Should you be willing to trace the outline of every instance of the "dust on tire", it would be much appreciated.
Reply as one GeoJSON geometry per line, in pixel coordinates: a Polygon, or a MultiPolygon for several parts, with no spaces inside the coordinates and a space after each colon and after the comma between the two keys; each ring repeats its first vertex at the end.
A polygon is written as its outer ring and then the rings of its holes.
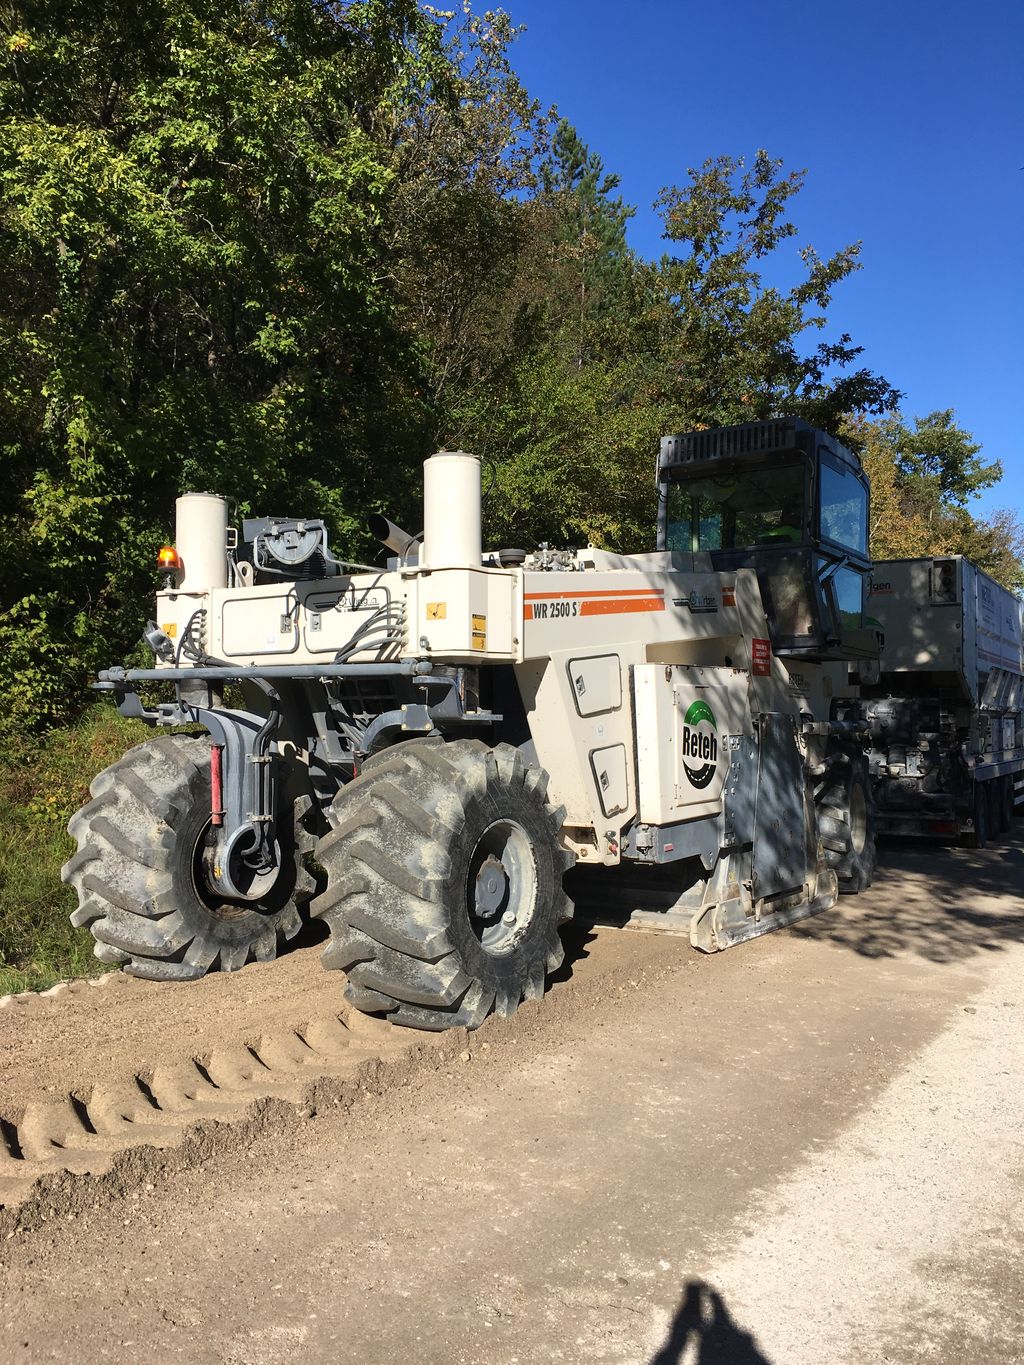
{"type": "Polygon", "coordinates": [[[862,754],[845,750],[832,752],[828,758],[828,773],[816,794],[818,826],[826,862],[836,873],[840,893],[855,894],[868,889],[873,881],[876,865],[876,845],[873,810],[867,764],[862,754]]]}
{"type": "Polygon", "coordinates": [[[561,885],[572,858],[558,843],[564,813],[546,800],[547,776],[540,768],[527,766],[517,750],[506,744],[492,749],[478,741],[439,742],[428,740],[407,743],[376,759],[368,771],[340,791],[335,801],[332,831],[321,841],[317,858],[328,873],[328,889],[312,903],[311,912],[329,922],[332,937],[324,952],[324,965],[348,973],[347,999],[362,1010],[390,1015],[394,1022],[423,1029],[476,1028],[492,1010],[510,1016],[525,998],[541,998],[546,976],[561,964],[564,954],[558,928],[572,916],[572,906],[561,885]],[[532,850],[534,884],[522,933],[486,946],[469,904],[469,881],[487,832],[503,824],[521,829],[532,850]]]}
{"type": "Polygon", "coordinates": [[[295,800],[292,819],[279,822],[283,869],[263,904],[245,905],[218,900],[205,890],[195,864],[209,817],[209,744],[198,736],[174,735],[155,738],[134,747],[91,783],[91,801],[71,818],[69,830],[79,846],[62,870],[62,878],[76,889],[80,903],[70,918],[76,927],[89,927],[96,941],[95,956],[136,976],[159,980],[191,980],[214,968],[233,972],[253,960],[266,961],[276,956],[280,945],[294,936],[301,927],[300,905],[311,896],[316,886],[303,861],[315,842],[306,826],[309,798],[295,800]]]}

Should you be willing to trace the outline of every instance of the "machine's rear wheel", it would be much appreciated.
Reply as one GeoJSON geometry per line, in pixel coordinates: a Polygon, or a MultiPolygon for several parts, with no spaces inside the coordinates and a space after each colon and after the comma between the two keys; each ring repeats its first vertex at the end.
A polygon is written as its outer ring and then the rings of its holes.
{"type": "Polygon", "coordinates": [[[987,846],[991,832],[990,805],[989,795],[986,782],[975,781],[973,792],[973,830],[968,837],[969,846],[978,849],[983,849],[987,846]]]}
{"type": "Polygon", "coordinates": [[[862,755],[845,751],[830,756],[830,771],[817,797],[818,826],[827,864],[836,872],[840,893],[852,894],[865,890],[872,884],[876,863],[876,846],[872,803],[867,766],[862,755]]]}
{"type": "Polygon", "coordinates": [[[315,845],[304,825],[309,798],[294,802],[294,819],[281,820],[277,829],[283,868],[263,902],[229,902],[211,891],[203,874],[203,853],[210,822],[210,742],[196,736],[163,736],[136,746],[94,780],[90,789],[93,799],[70,820],[69,829],[79,848],[62,870],[62,878],[76,889],[80,903],[70,918],[77,927],[89,927],[96,941],[96,956],[136,976],[160,980],[194,979],[213,969],[235,971],[250,961],[275,958],[280,943],[293,937],[301,925],[299,905],[311,896],[316,886],[302,859],[315,845]]]}
{"type": "Polygon", "coordinates": [[[526,766],[517,750],[505,744],[492,749],[475,740],[444,743],[428,740],[402,744],[380,756],[335,798],[331,831],[319,844],[317,857],[329,877],[326,891],[313,902],[312,914],[328,921],[332,939],[323,952],[324,965],[348,973],[347,998],[362,1011],[387,1014],[397,1023],[429,1030],[478,1026],[491,1011],[512,1015],[524,998],[541,998],[546,977],[564,960],[558,927],[572,916],[572,908],[561,881],[572,859],[557,843],[563,815],[546,801],[547,775],[540,769],[526,766]]]}
{"type": "Polygon", "coordinates": [[[1010,831],[1013,818],[1013,778],[1008,776],[1002,776],[993,782],[993,799],[994,817],[992,824],[999,834],[1005,834],[1010,831]]]}

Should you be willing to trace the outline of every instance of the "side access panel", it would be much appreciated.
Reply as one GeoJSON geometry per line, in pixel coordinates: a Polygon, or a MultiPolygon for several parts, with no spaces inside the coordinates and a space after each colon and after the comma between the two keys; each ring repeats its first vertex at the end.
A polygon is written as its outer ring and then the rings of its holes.
{"type": "Polygon", "coordinates": [[[629,704],[628,671],[641,647],[625,643],[617,652],[604,647],[555,651],[547,661],[527,661],[516,666],[516,675],[538,761],[550,775],[549,799],[565,808],[565,827],[578,858],[612,865],[618,862],[620,833],[635,816],[637,804],[632,710],[629,704]]]}
{"type": "Polygon", "coordinates": [[[721,813],[731,753],[750,728],[746,675],[730,668],[681,665],[645,664],[633,668],[640,817],[645,824],[664,827],[721,813]]]}

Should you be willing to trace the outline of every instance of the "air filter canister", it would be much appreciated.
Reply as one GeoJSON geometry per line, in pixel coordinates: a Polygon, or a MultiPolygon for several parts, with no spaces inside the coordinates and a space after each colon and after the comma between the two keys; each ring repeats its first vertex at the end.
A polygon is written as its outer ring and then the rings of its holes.
{"type": "Polygon", "coordinates": [[[424,462],[424,564],[432,569],[479,566],[482,558],[481,523],[481,475],[479,457],[463,452],[439,452],[424,462]]]}

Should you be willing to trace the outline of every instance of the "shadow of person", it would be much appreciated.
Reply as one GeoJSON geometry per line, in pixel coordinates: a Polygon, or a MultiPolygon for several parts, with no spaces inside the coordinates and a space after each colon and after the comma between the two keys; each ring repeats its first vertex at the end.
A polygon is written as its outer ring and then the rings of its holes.
{"type": "Polygon", "coordinates": [[[671,1324],[668,1337],[648,1365],[682,1365],[685,1351],[687,1365],[772,1365],[767,1357],[760,1351],[752,1334],[744,1331],[734,1322],[719,1292],[703,1280],[692,1280],[687,1283],[682,1301],[671,1324]]]}

